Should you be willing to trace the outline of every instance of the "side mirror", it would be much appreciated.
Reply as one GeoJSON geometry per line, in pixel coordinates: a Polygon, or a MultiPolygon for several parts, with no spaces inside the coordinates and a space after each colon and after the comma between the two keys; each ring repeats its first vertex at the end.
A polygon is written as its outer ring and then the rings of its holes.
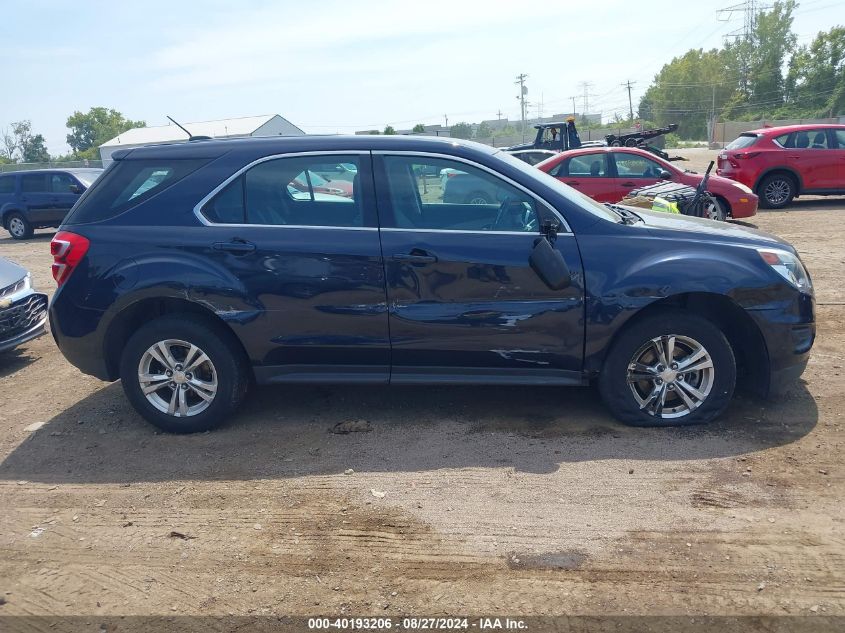
{"type": "Polygon", "coordinates": [[[70,193],[78,194],[82,193],[82,189],[79,185],[73,184],[69,185],[69,187],[70,193]]]}
{"type": "Polygon", "coordinates": [[[669,171],[664,169],[659,171],[658,175],[661,180],[670,180],[672,179],[672,175],[669,171]]]}
{"type": "Polygon", "coordinates": [[[549,288],[556,290],[564,289],[571,284],[571,277],[570,272],[561,253],[553,247],[548,236],[537,239],[529,259],[530,266],[549,288]]]}

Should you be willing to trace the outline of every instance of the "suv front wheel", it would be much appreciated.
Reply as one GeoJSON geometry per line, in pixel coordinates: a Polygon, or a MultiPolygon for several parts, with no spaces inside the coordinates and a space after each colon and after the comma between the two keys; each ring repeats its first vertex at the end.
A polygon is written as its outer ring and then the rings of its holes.
{"type": "Polygon", "coordinates": [[[244,397],[248,383],[246,362],[238,349],[216,330],[201,319],[187,315],[161,317],[140,328],[128,341],[121,357],[120,376],[125,393],[137,411],[147,420],[164,431],[175,433],[191,433],[209,430],[217,426],[233,413],[244,397]]]}
{"type": "Polygon", "coordinates": [[[604,401],[614,415],[624,423],[635,426],[656,426],[689,425],[709,422],[725,409],[733,393],[736,380],[736,365],[732,348],[722,332],[707,320],[682,310],[671,310],[643,318],[626,327],[612,346],[599,377],[599,388],[604,401]]]}

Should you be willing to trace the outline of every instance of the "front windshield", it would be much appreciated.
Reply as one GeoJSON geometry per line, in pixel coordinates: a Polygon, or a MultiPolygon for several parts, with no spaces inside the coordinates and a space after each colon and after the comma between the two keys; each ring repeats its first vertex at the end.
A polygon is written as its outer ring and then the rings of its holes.
{"type": "Polygon", "coordinates": [[[598,217],[615,223],[619,223],[619,216],[603,205],[563,183],[548,174],[505,152],[499,151],[495,155],[512,165],[528,176],[553,189],[572,203],[598,217]]]}
{"type": "Polygon", "coordinates": [[[97,179],[101,172],[77,172],[73,175],[87,188],[90,187],[93,182],[97,179]]]}

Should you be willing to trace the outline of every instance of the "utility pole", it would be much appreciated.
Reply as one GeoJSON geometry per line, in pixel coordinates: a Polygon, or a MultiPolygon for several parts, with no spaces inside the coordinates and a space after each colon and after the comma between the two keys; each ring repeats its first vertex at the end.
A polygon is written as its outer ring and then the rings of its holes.
{"type": "Polygon", "coordinates": [[[735,12],[743,12],[743,27],[727,34],[725,38],[732,38],[744,45],[739,48],[740,74],[740,83],[743,93],[748,94],[750,82],[750,58],[759,12],[771,8],[771,5],[764,5],[757,0],[747,0],[743,2],[718,10],[717,14],[720,21],[730,21],[735,12]]]}
{"type": "Polygon", "coordinates": [[[519,93],[517,98],[520,102],[521,112],[521,119],[522,137],[523,143],[525,140],[526,109],[526,103],[525,96],[527,93],[527,88],[525,85],[525,81],[528,77],[526,73],[522,73],[517,76],[517,79],[514,83],[519,86],[519,93]]]}
{"type": "Polygon", "coordinates": [[[448,128],[448,115],[446,114],[444,114],[445,122],[445,128],[449,129],[448,128]]]}
{"type": "Polygon", "coordinates": [[[501,109],[499,109],[496,114],[497,114],[497,120],[500,121],[501,121],[502,114],[501,109]]]}
{"type": "Polygon", "coordinates": [[[622,87],[627,89],[629,102],[629,118],[632,122],[634,118],[633,112],[632,101],[632,83],[634,84],[637,82],[632,82],[629,80],[624,84],[622,84],[622,87]]]}
{"type": "Polygon", "coordinates": [[[576,107],[576,103],[575,105],[576,98],[575,96],[571,96],[572,104],[572,116],[575,117],[577,112],[576,107]]]}

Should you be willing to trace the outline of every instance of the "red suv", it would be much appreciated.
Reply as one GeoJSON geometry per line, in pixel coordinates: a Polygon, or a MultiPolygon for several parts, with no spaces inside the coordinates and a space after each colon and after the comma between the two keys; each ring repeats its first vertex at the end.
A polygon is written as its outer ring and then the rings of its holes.
{"type": "Polygon", "coordinates": [[[845,195],[845,125],[799,125],[765,128],[743,133],[719,154],[717,174],[741,182],[754,190],[760,198],[760,205],[767,208],[782,208],[790,204],[793,198],[801,194],[814,195],[845,195]]]}

